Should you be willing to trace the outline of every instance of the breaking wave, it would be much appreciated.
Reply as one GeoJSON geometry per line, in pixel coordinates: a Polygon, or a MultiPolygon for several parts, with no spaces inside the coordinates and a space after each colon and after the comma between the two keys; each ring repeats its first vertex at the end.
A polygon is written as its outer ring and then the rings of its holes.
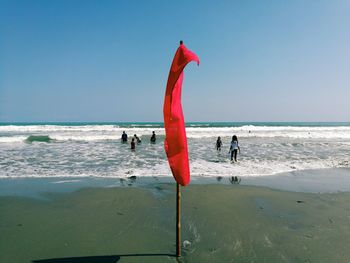
{"type": "Polygon", "coordinates": [[[45,135],[32,135],[28,137],[27,137],[25,141],[29,143],[36,142],[44,142],[48,143],[52,141],[52,140],[49,136],[45,135]]]}

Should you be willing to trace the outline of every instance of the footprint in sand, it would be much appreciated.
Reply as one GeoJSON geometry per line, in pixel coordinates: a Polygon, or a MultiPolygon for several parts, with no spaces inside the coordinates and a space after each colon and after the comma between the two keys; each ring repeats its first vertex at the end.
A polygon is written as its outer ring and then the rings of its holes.
{"type": "Polygon", "coordinates": [[[272,247],[273,245],[271,241],[270,240],[267,235],[264,235],[264,238],[268,247],[272,247]]]}
{"type": "Polygon", "coordinates": [[[240,240],[236,240],[234,243],[233,250],[234,252],[239,253],[241,251],[242,243],[240,240]]]}

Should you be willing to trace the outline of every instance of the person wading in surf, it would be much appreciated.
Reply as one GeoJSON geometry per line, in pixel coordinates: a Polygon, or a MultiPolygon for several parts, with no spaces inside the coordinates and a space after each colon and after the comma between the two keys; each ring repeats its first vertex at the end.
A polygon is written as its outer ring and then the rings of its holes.
{"type": "Polygon", "coordinates": [[[232,137],[232,141],[231,141],[229,153],[231,153],[231,161],[237,162],[237,152],[239,151],[240,154],[240,148],[238,144],[238,140],[236,135],[233,135],[232,137]]]}

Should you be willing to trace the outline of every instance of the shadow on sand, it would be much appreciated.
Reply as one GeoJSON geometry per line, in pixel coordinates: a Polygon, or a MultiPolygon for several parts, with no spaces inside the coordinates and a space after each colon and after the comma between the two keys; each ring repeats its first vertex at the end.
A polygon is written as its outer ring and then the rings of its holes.
{"type": "Polygon", "coordinates": [[[32,263],[116,263],[123,257],[172,257],[176,257],[176,255],[172,254],[121,254],[121,255],[99,256],[74,257],[60,258],[45,259],[37,260],[33,260],[32,263]]]}

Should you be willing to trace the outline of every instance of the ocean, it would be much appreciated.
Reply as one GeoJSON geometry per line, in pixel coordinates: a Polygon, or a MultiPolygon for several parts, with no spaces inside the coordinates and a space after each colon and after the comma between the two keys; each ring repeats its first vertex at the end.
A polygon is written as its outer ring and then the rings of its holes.
{"type": "MultiPolygon", "coordinates": [[[[163,123],[145,123],[0,123],[0,178],[47,177],[109,177],[124,178],[132,176],[164,177],[171,176],[164,149],[164,132],[163,123]],[[130,142],[132,135],[137,134],[143,142],[136,145],[136,151],[130,151],[130,144],[123,144],[120,139],[123,131],[127,132],[130,142]],[[157,140],[154,145],[149,142],[153,130],[157,134],[157,140]]],[[[238,176],[262,176],[300,170],[350,167],[350,123],[303,123],[251,122],[229,123],[196,122],[186,124],[190,161],[191,176],[197,177],[238,176]],[[241,152],[238,156],[238,163],[231,163],[228,152],[232,135],[237,135],[241,152]],[[223,146],[221,152],[216,152],[215,143],[218,136],[222,138],[223,146]]]]}

